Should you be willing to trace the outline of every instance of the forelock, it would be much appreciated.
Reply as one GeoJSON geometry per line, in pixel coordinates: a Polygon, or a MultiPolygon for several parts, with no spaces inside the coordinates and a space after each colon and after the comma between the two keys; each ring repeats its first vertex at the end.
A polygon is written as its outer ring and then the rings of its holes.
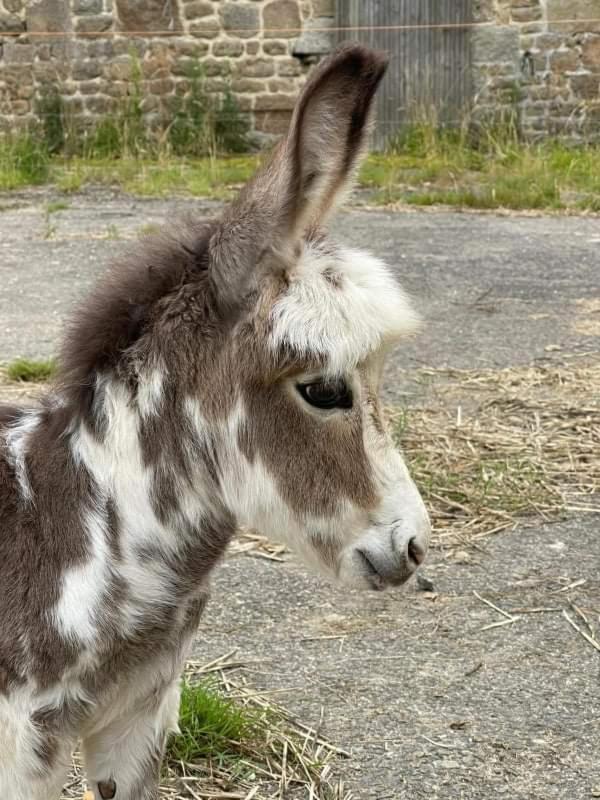
{"type": "Polygon", "coordinates": [[[382,261],[363,251],[328,246],[322,243],[309,243],[304,249],[297,263],[289,275],[289,284],[272,305],[270,343],[274,350],[286,349],[297,353],[299,357],[326,363],[325,370],[333,374],[342,374],[355,368],[357,364],[378,350],[413,332],[418,327],[418,316],[387,266],[382,261]]]}

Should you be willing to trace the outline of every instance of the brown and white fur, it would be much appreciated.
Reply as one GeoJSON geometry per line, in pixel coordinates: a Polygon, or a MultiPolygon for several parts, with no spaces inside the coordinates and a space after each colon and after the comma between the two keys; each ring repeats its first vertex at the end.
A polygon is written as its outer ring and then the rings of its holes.
{"type": "Polygon", "coordinates": [[[425,557],[430,526],[423,503],[385,429],[377,396],[385,351],[415,326],[415,315],[385,266],[373,256],[337,245],[324,234],[324,222],[350,183],[364,146],[372,98],[385,69],[385,58],[358,45],[339,50],[316,70],[299,99],[288,134],[268,163],[218,221],[192,221],[175,233],[147,243],[115,267],[76,316],[66,338],[58,388],[35,408],[0,407],[0,797],[12,800],[57,800],[73,747],[81,740],[88,780],[96,799],[150,800],[158,797],[158,771],[167,733],[177,725],[180,674],[207,596],[207,578],[240,523],[288,541],[305,559],[349,586],[377,588],[405,581],[425,557]]]}

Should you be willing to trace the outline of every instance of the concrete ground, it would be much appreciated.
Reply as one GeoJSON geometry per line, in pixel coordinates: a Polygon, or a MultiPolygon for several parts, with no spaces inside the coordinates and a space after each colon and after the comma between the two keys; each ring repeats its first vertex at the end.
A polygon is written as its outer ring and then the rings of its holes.
{"type": "MultiPolygon", "coordinates": [[[[435,590],[421,593],[414,586],[381,595],[341,591],[308,574],[291,560],[282,564],[246,556],[230,557],[216,573],[214,597],[198,630],[197,657],[207,661],[235,648],[251,684],[269,691],[308,724],[322,724],[325,735],[352,754],[336,768],[356,798],[486,800],[498,796],[531,800],[581,800],[600,796],[600,654],[570,625],[563,612],[584,629],[573,604],[600,628],[600,542],[598,517],[574,515],[556,524],[527,523],[513,532],[485,540],[481,549],[460,553],[433,552],[425,571],[435,590]],[[477,597],[474,592],[516,618],[512,622],[477,597]]],[[[600,340],[600,220],[596,218],[505,216],[431,212],[397,213],[356,209],[341,213],[336,224],[337,236],[353,246],[368,248],[391,263],[426,319],[423,334],[396,353],[388,365],[386,394],[389,400],[412,400],[411,372],[418,367],[497,368],[559,361],[566,354],[598,353],[600,340]]],[[[211,211],[212,204],[186,200],[137,200],[103,190],[65,198],[70,208],[48,215],[45,210],[52,195],[44,190],[0,197],[0,360],[54,354],[68,310],[117,252],[149,225],[159,224],[185,210],[211,211]]]]}

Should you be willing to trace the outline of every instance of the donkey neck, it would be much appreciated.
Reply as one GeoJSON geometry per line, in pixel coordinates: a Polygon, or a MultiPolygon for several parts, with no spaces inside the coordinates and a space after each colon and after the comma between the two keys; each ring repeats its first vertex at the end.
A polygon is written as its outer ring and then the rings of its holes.
{"type": "Polygon", "coordinates": [[[70,435],[70,445],[75,463],[90,474],[97,489],[97,504],[102,510],[106,521],[110,516],[115,543],[115,570],[127,573],[144,573],[143,581],[167,583],[175,594],[192,592],[208,573],[225,549],[235,529],[235,520],[220,498],[216,460],[217,443],[211,430],[197,430],[176,390],[169,391],[162,376],[155,371],[149,374],[133,389],[115,378],[98,378],[91,418],[74,422],[70,435]]]}

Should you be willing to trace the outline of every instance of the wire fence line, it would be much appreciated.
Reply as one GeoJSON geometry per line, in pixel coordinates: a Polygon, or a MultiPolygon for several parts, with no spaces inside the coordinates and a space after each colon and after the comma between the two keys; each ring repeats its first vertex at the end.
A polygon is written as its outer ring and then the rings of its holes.
{"type": "MultiPolygon", "coordinates": [[[[0,38],[39,37],[109,38],[114,37],[151,38],[158,37],[162,38],[188,36],[193,37],[216,33],[216,28],[198,27],[187,31],[182,29],[142,31],[115,30],[109,31],[12,31],[0,33],[0,38]]],[[[459,29],[493,27],[500,24],[494,21],[473,22],[465,21],[464,22],[424,23],[371,26],[310,26],[310,32],[337,33],[389,31],[403,31],[433,29],[459,29]]],[[[250,31],[265,34],[277,33],[282,34],[296,33],[301,34],[306,32],[306,27],[265,28],[252,26],[238,29],[223,29],[228,35],[248,33],[250,31]]],[[[600,17],[596,18],[571,18],[547,20],[539,20],[527,24],[548,25],[579,25],[600,24],[600,17]]],[[[504,23],[514,27],[520,27],[521,23],[504,23]]]]}

